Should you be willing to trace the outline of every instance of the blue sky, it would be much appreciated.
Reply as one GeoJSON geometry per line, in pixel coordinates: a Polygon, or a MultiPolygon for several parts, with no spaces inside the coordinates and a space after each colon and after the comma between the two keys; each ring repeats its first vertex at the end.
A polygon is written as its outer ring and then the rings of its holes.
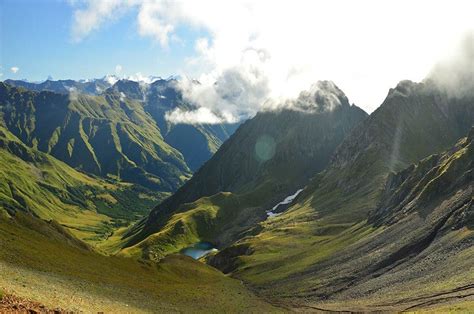
{"type": "Polygon", "coordinates": [[[0,45],[0,73],[4,73],[0,79],[26,79],[34,81],[46,79],[50,75],[56,79],[64,79],[69,78],[76,79],[101,77],[107,74],[114,74],[116,65],[121,65],[123,69],[122,74],[126,76],[139,72],[145,75],[154,75],[166,77],[175,74],[183,66],[183,61],[193,53],[193,44],[195,37],[204,35],[198,31],[181,27],[177,29],[176,35],[182,40],[171,41],[167,47],[163,47],[157,42],[149,38],[138,36],[134,10],[127,11],[122,17],[93,32],[89,36],[78,42],[73,41],[71,34],[71,28],[73,21],[73,7],[68,1],[52,0],[41,1],[35,0],[1,0],[0,5],[1,16],[0,45]],[[11,67],[19,67],[18,73],[12,73],[11,67]]]}
{"type": "Polygon", "coordinates": [[[273,99],[277,104],[286,99],[296,98],[301,91],[310,89],[318,80],[331,80],[344,91],[350,101],[370,112],[380,105],[390,89],[401,80],[423,81],[438,63],[458,58],[462,41],[474,42],[474,1],[470,0],[416,0],[284,0],[280,1],[222,0],[0,0],[0,79],[14,78],[35,81],[45,80],[50,74],[54,79],[76,79],[99,78],[107,74],[114,74],[117,65],[122,66],[121,76],[162,76],[179,75],[200,80],[200,86],[182,84],[188,98],[211,112],[234,117],[243,113],[252,115],[273,99]]]}

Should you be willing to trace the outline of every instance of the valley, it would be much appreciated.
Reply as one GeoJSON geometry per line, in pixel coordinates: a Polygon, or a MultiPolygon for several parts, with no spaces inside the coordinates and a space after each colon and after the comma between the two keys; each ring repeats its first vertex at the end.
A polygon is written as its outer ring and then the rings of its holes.
{"type": "Polygon", "coordinates": [[[262,110],[238,123],[176,123],[168,119],[173,110],[197,110],[174,78],[139,81],[106,78],[86,81],[50,80],[40,83],[6,80],[0,83],[0,302],[0,309],[55,309],[66,312],[198,312],[370,312],[374,311],[471,312],[474,302],[474,99],[473,93],[454,94],[430,76],[421,82],[403,80],[390,90],[381,105],[369,114],[351,102],[333,81],[319,81],[293,99],[286,99],[273,109],[262,110]]]}

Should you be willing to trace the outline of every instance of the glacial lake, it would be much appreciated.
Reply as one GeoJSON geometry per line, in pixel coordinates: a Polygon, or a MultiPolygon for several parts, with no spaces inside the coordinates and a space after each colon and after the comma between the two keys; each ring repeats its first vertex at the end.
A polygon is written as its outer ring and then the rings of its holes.
{"type": "Polygon", "coordinates": [[[200,242],[196,243],[192,246],[182,249],[180,253],[191,257],[195,259],[198,259],[212,252],[217,250],[213,244],[209,242],[200,242]]]}

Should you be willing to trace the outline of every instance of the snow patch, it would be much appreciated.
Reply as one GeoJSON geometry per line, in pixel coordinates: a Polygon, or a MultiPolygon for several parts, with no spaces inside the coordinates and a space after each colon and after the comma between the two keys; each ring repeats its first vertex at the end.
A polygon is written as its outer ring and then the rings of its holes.
{"type": "Polygon", "coordinates": [[[293,202],[293,201],[303,190],[304,189],[299,189],[293,194],[288,196],[282,201],[275,205],[272,209],[267,211],[267,217],[270,218],[275,217],[281,214],[281,213],[282,212],[278,213],[273,212],[281,205],[287,205],[293,202]]]}

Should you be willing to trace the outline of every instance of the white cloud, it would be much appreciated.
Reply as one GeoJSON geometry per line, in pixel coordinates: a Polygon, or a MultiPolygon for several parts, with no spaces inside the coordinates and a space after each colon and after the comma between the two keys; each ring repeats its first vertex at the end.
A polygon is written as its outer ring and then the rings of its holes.
{"type": "Polygon", "coordinates": [[[456,54],[452,55],[446,59],[439,62],[433,69],[429,76],[432,80],[447,91],[451,96],[462,97],[467,95],[472,96],[474,95],[474,31],[465,37],[458,50],[456,50],[456,54]]]}
{"type": "Polygon", "coordinates": [[[150,76],[146,76],[141,73],[142,72],[138,72],[134,74],[127,77],[128,80],[135,81],[144,84],[150,84],[158,78],[156,77],[150,76]]]}
{"type": "Polygon", "coordinates": [[[19,67],[13,66],[15,67],[11,67],[10,70],[13,74],[15,74],[20,70],[19,67]]]}
{"type": "MultiPolygon", "coordinates": [[[[121,10],[128,1],[114,0],[91,0],[85,1],[86,5],[76,10],[74,13],[72,29],[72,39],[75,41],[80,41],[94,31],[100,28],[105,22],[110,21],[120,16],[121,10]]],[[[83,2],[76,1],[70,4],[80,6],[83,2]]]]}
{"type": "Polygon", "coordinates": [[[453,53],[452,49],[468,29],[474,29],[474,2],[468,0],[450,1],[421,0],[417,1],[400,0],[382,1],[375,0],[293,1],[189,0],[178,1],[162,0],[95,1],[89,0],[88,4],[76,11],[72,35],[82,38],[125,10],[136,9],[138,33],[156,40],[165,47],[173,37],[180,26],[206,30],[210,37],[199,38],[194,44],[196,54],[185,62],[186,66],[177,70],[178,74],[197,78],[202,85],[184,84],[186,95],[212,113],[237,116],[251,114],[260,109],[268,98],[275,100],[297,97],[302,90],[307,89],[318,80],[332,80],[349,96],[350,100],[370,112],[380,105],[389,89],[402,79],[422,80],[438,60],[453,53]]]}
{"type": "Polygon", "coordinates": [[[113,75],[106,75],[104,78],[104,80],[110,84],[110,85],[114,85],[119,79],[117,76],[113,75]]]}
{"type": "Polygon", "coordinates": [[[179,108],[170,111],[165,114],[165,119],[170,122],[174,124],[217,124],[225,122],[237,122],[233,120],[227,120],[227,118],[232,118],[223,116],[219,117],[209,109],[204,107],[199,108],[191,111],[184,111],[179,108]]]}
{"type": "Polygon", "coordinates": [[[77,89],[75,87],[71,87],[65,86],[66,87],[68,91],[68,95],[69,101],[77,101],[78,97],[79,97],[79,93],[77,89]]]}
{"type": "Polygon", "coordinates": [[[179,86],[183,91],[184,97],[199,105],[207,108],[214,112],[218,112],[223,116],[228,117],[229,122],[245,118],[254,114],[261,108],[264,101],[269,97],[271,92],[268,78],[261,68],[243,60],[239,66],[230,67],[225,69],[216,76],[212,75],[204,75],[200,77],[200,82],[198,85],[195,81],[184,79],[179,81],[179,86]]]}

